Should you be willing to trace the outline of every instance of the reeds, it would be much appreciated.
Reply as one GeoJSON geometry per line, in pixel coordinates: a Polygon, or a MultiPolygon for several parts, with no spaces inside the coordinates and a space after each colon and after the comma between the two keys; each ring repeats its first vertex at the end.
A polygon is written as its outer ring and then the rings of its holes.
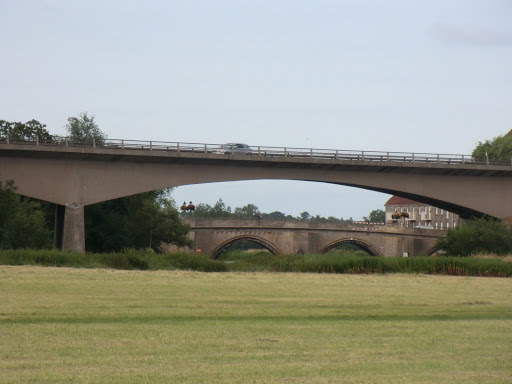
{"type": "Polygon", "coordinates": [[[378,274],[395,273],[473,276],[512,277],[512,262],[490,257],[411,257],[407,258],[395,257],[370,257],[359,252],[353,253],[347,252],[305,255],[274,255],[267,252],[251,252],[235,251],[224,254],[221,260],[212,260],[205,255],[181,252],[157,254],[152,251],[129,250],[125,252],[105,254],[63,252],[55,250],[1,250],[0,255],[0,265],[34,265],[58,267],[91,268],[106,268],[128,270],[191,270],[204,272],[255,271],[313,273],[358,274],[378,274]]]}

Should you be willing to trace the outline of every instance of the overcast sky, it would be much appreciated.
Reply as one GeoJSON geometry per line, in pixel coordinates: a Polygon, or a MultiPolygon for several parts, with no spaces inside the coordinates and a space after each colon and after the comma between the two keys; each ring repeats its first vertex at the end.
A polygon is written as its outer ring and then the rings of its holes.
{"type": "MultiPolygon", "coordinates": [[[[112,138],[210,143],[243,142],[251,145],[469,154],[477,143],[508,132],[512,127],[512,1],[508,0],[351,0],[300,0],[136,1],[0,0],[0,119],[25,122],[34,119],[46,124],[51,133],[64,135],[67,118],[85,112],[94,115],[102,131],[112,138]]],[[[232,207],[254,203],[264,212],[279,210],[295,216],[304,211],[325,216],[360,219],[374,209],[382,208],[389,195],[327,184],[284,181],[254,181],[178,187],[173,193],[175,200],[214,204],[219,198],[232,207]]]]}

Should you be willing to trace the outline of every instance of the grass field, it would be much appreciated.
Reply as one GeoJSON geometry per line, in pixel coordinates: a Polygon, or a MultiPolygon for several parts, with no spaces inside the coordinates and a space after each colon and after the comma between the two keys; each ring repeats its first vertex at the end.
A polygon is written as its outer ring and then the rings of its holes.
{"type": "Polygon", "coordinates": [[[417,275],[349,275],[281,273],[209,273],[166,271],[133,271],[1,266],[0,271],[0,383],[512,383],[512,279],[494,278],[417,275]]]}

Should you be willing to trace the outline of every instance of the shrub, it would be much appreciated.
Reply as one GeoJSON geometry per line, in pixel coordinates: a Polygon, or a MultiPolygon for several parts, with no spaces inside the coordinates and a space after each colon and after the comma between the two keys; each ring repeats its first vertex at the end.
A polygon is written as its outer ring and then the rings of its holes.
{"type": "Polygon", "coordinates": [[[494,253],[500,255],[504,255],[512,252],[512,231],[505,224],[498,220],[481,218],[467,221],[457,228],[448,230],[446,238],[441,238],[437,241],[436,246],[444,250],[446,255],[461,256],[469,256],[473,254],[484,253],[494,253]]]}

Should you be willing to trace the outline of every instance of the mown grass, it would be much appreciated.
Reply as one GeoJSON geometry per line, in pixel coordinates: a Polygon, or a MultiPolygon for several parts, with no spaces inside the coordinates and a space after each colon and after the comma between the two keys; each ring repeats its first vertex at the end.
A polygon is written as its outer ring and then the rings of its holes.
{"type": "Polygon", "coordinates": [[[23,250],[2,250],[0,254],[0,265],[33,265],[63,267],[94,268],[108,268],[130,270],[192,270],[206,272],[244,271],[249,272],[267,271],[272,272],[326,273],[349,274],[378,273],[404,273],[439,274],[469,276],[508,277],[512,276],[512,263],[494,258],[470,257],[412,257],[408,258],[390,257],[382,258],[372,257],[360,252],[352,253],[343,252],[314,255],[273,255],[267,252],[251,252],[235,251],[223,254],[220,260],[212,260],[204,255],[181,252],[160,254],[149,251],[129,251],[121,253],[101,254],[81,254],[72,252],[23,250]]]}
{"type": "Polygon", "coordinates": [[[31,383],[389,383],[509,383],[512,370],[512,279],[419,275],[356,275],[288,273],[212,273],[173,271],[123,271],[108,269],[18,267],[2,266],[0,270],[0,382],[7,384],[31,383]]]}

